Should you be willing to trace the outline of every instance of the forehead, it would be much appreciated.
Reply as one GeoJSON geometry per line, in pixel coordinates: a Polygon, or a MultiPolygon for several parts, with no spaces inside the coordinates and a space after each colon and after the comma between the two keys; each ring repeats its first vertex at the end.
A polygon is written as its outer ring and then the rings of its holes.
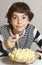
{"type": "Polygon", "coordinates": [[[25,13],[13,12],[13,16],[27,16],[26,13],[25,13]]]}

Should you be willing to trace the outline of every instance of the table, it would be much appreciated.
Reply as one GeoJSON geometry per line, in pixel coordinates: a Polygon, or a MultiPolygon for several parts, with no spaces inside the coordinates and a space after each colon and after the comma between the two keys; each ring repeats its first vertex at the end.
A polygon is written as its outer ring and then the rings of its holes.
{"type": "MultiPolygon", "coordinates": [[[[23,64],[17,63],[11,60],[10,58],[6,57],[0,57],[0,65],[25,65],[27,64],[23,64]]],[[[41,65],[42,65],[42,60],[37,60],[32,64],[28,64],[31,65],[38,65],[36,64],[41,65]]]]}

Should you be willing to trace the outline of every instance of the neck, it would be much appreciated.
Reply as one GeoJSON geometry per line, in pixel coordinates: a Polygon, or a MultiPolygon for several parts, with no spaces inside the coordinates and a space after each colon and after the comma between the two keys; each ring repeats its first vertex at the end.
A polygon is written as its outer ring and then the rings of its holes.
{"type": "Polygon", "coordinates": [[[19,34],[20,37],[23,33],[23,31],[19,31],[19,32],[13,29],[12,31],[13,35],[19,34]]]}

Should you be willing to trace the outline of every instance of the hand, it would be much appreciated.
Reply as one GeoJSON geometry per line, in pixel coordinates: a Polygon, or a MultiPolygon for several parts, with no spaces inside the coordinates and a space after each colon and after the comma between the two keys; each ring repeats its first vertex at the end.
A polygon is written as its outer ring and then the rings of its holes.
{"type": "Polygon", "coordinates": [[[26,62],[24,63],[29,64],[35,63],[34,62],[38,59],[39,59],[40,56],[38,52],[35,52],[35,58],[33,58],[29,60],[26,62]]]}
{"type": "Polygon", "coordinates": [[[16,38],[15,36],[12,36],[10,37],[4,41],[4,44],[7,49],[9,49],[15,46],[16,38]]]}

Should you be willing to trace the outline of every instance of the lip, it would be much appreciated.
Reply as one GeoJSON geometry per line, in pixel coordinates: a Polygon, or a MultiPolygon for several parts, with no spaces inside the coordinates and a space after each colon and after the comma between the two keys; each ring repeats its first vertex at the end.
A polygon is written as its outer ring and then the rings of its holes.
{"type": "Polygon", "coordinates": [[[23,25],[21,26],[15,26],[20,28],[25,26],[23,26],[23,25]]]}

